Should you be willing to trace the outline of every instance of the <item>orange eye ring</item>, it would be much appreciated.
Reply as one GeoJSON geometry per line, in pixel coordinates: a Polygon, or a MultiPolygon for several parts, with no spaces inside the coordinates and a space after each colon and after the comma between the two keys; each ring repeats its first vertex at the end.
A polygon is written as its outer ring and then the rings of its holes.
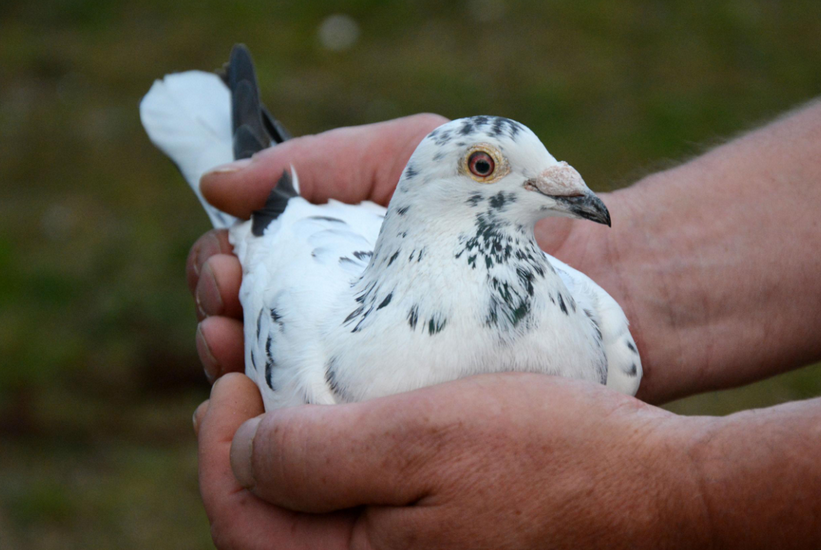
{"type": "Polygon", "coordinates": [[[479,183],[488,184],[493,183],[504,177],[511,171],[507,160],[500,150],[491,144],[487,143],[476,143],[467,150],[461,158],[459,170],[463,174],[471,178],[479,183]]]}
{"type": "Polygon", "coordinates": [[[495,161],[487,152],[481,151],[475,151],[468,157],[468,168],[473,175],[480,178],[489,178],[493,173],[495,169],[495,161]]]}

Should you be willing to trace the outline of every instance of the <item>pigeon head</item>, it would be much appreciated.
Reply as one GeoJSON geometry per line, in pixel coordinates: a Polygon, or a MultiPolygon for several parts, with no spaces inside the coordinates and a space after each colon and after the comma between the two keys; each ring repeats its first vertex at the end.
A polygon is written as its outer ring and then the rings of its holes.
{"type": "Polygon", "coordinates": [[[455,208],[490,208],[498,216],[519,224],[534,223],[539,219],[551,216],[581,218],[610,225],[610,216],[604,204],[587,186],[577,171],[565,162],[557,161],[529,128],[515,121],[502,117],[476,116],[451,121],[432,131],[419,145],[411,157],[399,183],[398,194],[425,200],[431,206],[435,205],[447,212],[453,212],[455,208]]]}

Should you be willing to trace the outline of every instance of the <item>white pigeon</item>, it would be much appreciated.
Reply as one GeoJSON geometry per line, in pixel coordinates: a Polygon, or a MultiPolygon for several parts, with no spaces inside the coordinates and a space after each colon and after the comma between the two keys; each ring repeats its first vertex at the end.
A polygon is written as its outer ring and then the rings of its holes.
{"type": "MultiPolygon", "coordinates": [[[[502,117],[478,116],[447,122],[423,139],[409,160],[387,210],[373,203],[312,205],[298,195],[297,175],[283,174],[264,207],[248,221],[239,221],[202,202],[216,227],[230,227],[230,238],[244,270],[240,298],[244,310],[246,374],[258,384],[267,410],[304,403],[325,404],[358,401],[401,392],[480,373],[507,371],[539,372],[602,383],[624,393],[636,394],[643,371],[625,315],[617,302],[587,276],[541,251],[534,237],[534,223],[547,216],[582,218],[610,225],[609,212],[572,167],[553,158],[533,132],[520,123],[502,117]]],[[[236,46],[222,78],[214,74],[195,71],[169,75],[155,83],[140,105],[141,120],[152,142],[175,162],[200,199],[199,178],[209,169],[279,143],[290,136],[260,104],[252,61],[245,47],[236,46]]]]}

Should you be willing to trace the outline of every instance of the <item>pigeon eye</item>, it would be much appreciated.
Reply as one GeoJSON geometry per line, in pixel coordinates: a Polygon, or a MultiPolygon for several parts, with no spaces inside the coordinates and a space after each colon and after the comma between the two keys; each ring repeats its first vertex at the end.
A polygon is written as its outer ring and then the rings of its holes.
{"type": "Polygon", "coordinates": [[[471,173],[480,178],[485,178],[491,175],[495,168],[495,163],[492,157],[487,153],[483,151],[476,151],[469,156],[468,161],[468,167],[471,173]]]}
{"type": "Polygon", "coordinates": [[[464,156],[461,157],[459,169],[461,173],[468,176],[472,179],[479,183],[488,184],[494,183],[508,174],[510,170],[507,160],[500,150],[492,144],[488,143],[476,143],[465,152],[464,156]]]}

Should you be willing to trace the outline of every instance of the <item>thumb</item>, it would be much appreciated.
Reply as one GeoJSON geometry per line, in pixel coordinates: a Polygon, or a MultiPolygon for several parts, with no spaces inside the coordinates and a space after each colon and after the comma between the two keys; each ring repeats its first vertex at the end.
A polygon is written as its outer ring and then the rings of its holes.
{"type": "Polygon", "coordinates": [[[236,432],[231,451],[231,462],[234,473],[240,483],[264,500],[288,509],[306,512],[326,512],[364,505],[402,506],[415,502],[432,492],[437,463],[447,455],[446,450],[460,421],[450,405],[454,401],[443,394],[442,385],[362,403],[322,406],[308,405],[274,411],[248,421],[236,432]]]}
{"type": "Polygon", "coordinates": [[[368,200],[386,205],[410,156],[420,141],[432,130],[446,121],[442,116],[429,114],[421,114],[374,124],[336,129],[319,134],[295,138],[259,152],[252,157],[219,167],[203,175],[200,184],[202,193],[209,202],[221,210],[246,220],[254,210],[261,208],[281,174],[294,166],[299,179],[300,195],[312,202],[323,203],[332,198],[352,204],[368,200]]]}

